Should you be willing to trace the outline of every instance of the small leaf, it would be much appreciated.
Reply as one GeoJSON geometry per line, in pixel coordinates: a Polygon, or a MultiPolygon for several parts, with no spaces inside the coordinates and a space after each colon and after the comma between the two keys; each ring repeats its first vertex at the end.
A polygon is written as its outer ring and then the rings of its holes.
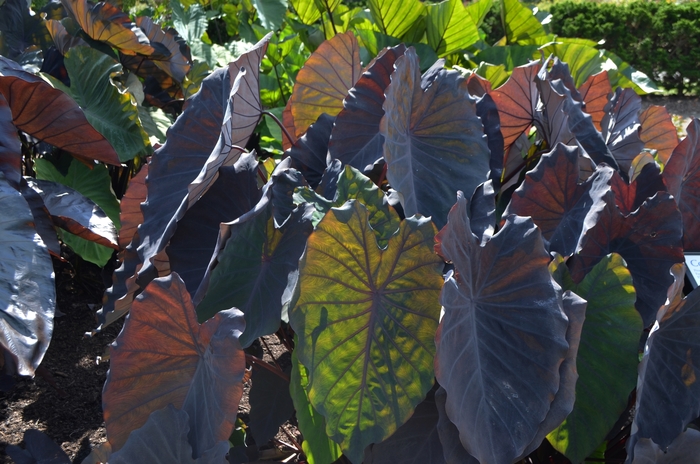
{"type": "Polygon", "coordinates": [[[437,298],[442,281],[442,262],[432,251],[434,228],[428,219],[420,218],[406,219],[383,251],[378,248],[366,208],[356,201],[350,201],[341,208],[333,209],[327,214],[310,237],[300,267],[299,283],[291,306],[290,323],[299,337],[296,349],[300,360],[309,371],[308,393],[311,404],[326,417],[328,436],[339,443],[351,461],[360,463],[365,447],[371,443],[383,441],[405,422],[433,384],[432,361],[434,354],[433,336],[439,313],[437,298]]]}

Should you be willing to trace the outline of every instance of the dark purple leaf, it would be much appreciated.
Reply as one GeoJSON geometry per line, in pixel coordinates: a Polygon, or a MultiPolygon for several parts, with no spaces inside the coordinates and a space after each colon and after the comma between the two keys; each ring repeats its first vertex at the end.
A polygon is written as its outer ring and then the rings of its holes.
{"type": "Polygon", "coordinates": [[[17,129],[13,123],[12,113],[6,99],[0,93],[0,170],[4,175],[8,183],[18,189],[22,175],[21,172],[21,162],[22,160],[21,147],[17,129]]]}
{"type": "Polygon", "coordinates": [[[460,440],[459,431],[452,421],[448,417],[445,409],[447,393],[443,387],[439,387],[435,394],[435,401],[439,418],[436,426],[443,449],[446,464],[478,464],[479,461],[468,453],[464,448],[460,440]]]}
{"type": "Polygon", "coordinates": [[[658,192],[666,191],[659,167],[654,161],[643,166],[633,181],[629,184],[616,172],[612,175],[611,182],[611,187],[615,195],[615,202],[623,215],[627,215],[631,213],[641,206],[644,201],[652,197],[658,192]]]}
{"type": "Polygon", "coordinates": [[[640,137],[640,125],[639,114],[641,110],[641,98],[630,88],[624,89],[618,88],[609,101],[604,110],[606,114],[601,121],[602,133],[606,143],[622,171],[623,176],[626,177],[633,159],[643,150],[644,143],[640,137]]]}
{"type": "Polygon", "coordinates": [[[70,464],[71,461],[61,447],[43,432],[35,429],[30,429],[24,432],[25,449],[12,445],[7,446],[6,451],[8,456],[12,458],[15,464],[70,464]]]}
{"type": "Polygon", "coordinates": [[[335,118],[323,112],[316,121],[308,127],[308,129],[294,144],[286,154],[292,159],[290,167],[300,171],[308,183],[314,188],[318,185],[327,166],[328,160],[328,145],[335,118]]]}
{"type": "Polygon", "coordinates": [[[28,179],[22,178],[19,185],[19,189],[23,197],[31,209],[32,214],[36,231],[44,242],[48,249],[51,255],[57,258],[61,259],[61,251],[56,228],[49,212],[44,203],[44,201],[38,193],[30,187],[27,181],[28,179]]]}
{"type": "Polygon", "coordinates": [[[263,446],[279,432],[279,427],[292,417],[294,413],[294,407],[290,393],[290,383],[288,377],[291,371],[291,367],[283,374],[287,376],[287,379],[253,363],[252,370],[252,385],[249,398],[250,404],[249,422],[250,432],[258,446],[263,446]]]}

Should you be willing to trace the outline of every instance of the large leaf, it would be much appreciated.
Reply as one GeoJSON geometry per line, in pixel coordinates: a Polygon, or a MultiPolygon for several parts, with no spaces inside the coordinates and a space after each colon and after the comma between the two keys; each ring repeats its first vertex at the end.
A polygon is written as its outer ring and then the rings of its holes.
{"type": "Polygon", "coordinates": [[[626,174],[630,167],[633,159],[639,154],[644,146],[644,143],[640,137],[639,132],[640,127],[639,114],[641,110],[641,98],[631,89],[623,89],[618,88],[612,96],[604,109],[606,113],[601,122],[602,134],[609,148],[619,165],[622,172],[626,174]]]}
{"type": "Polygon", "coordinates": [[[85,160],[96,159],[110,164],[119,165],[120,161],[117,154],[105,137],[91,126],[82,110],[74,100],[63,92],[53,88],[39,77],[23,71],[17,65],[0,56],[0,91],[7,101],[12,112],[13,122],[18,128],[41,140],[63,149],[85,160]]]}
{"type": "Polygon", "coordinates": [[[634,447],[634,459],[631,464],[678,464],[683,463],[692,464],[696,464],[700,463],[700,431],[694,429],[688,428],[671,443],[667,449],[663,449],[654,443],[649,439],[642,439],[637,442],[634,447]]]}
{"type": "Polygon", "coordinates": [[[73,48],[67,52],[64,62],[71,82],[71,87],[65,87],[56,79],[52,80],[54,86],[70,95],[82,108],[88,121],[112,144],[121,161],[128,161],[139,155],[144,155],[150,150],[146,136],[140,126],[138,111],[129,94],[121,92],[112,84],[111,77],[122,72],[122,66],[109,56],[90,47],[81,46],[73,48]]]}
{"type": "Polygon", "coordinates": [[[284,21],[288,3],[287,0],[251,0],[256,9],[262,25],[266,30],[275,31],[279,28],[284,21]]]}
{"type": "Polygon", "coordinates": [[[468,453],[464,448],[460,440],[459,431],[455,425],[447,416],[445,408],[447,393],[443,387],[439,387],[435,394],[435,402],[438,413],[438,422],[436,426],[441,443],[443,447],[443,453],[447,464],[477,464],[479,461],[468,453]]]}
{"type": "Polygon", "coordinates": [[[8,445],[6,451],[7,455],[17,464],[70,464],[71,461],[61,447],[56,443],[46,434],[36,429],[30,429],[25,431],[23,439],[24,443],[26,449],[22,449],[18,446],[14,445],[8,445]]]}
{"type": "Polygon", "coordinates": [[[272,333],[279,328],[283,306],[288,303],[300,257],[312,228],[310,207],[300,207],[294,210],[281,229],[275,228],[271,198],[272,189],[268,187],[263,198],[253,211],[230,223],[222,224],[215,252],[203,283],[195,298],[199,320],[204,320],[211,317],[219,311],[233,307],[243,310],[246,320],[246,330],[241,338],[241,344],[246,348],[259,337],[272,333]]]}
{"type": "Polygon", "coordinates": [[[635,419],[636,431],[629,441],[628,450],[630,457],[635,458],[632,451],[638,439],[649,438],[662,449],[666,449],[681,433],[689,423],[700,416],[700,384],[697,380],[700,374],[700,291],[696,289],[682,299],[683,275],[682,269],[677,275],[677,284],[669,294],[669,303],[660,309],[656,319],[656,323],[649,336],[639,373],[635,419]]]}
{"type": "Polygon", "coordinates": [[[507,39],[508,43],[513,43],[546,35],[542,26],[531,10],[525,6],[518,0],[503,0],[502,7],[503,11],[502,15],[507,39]]]}
{"type": "Polygon", "coordinates": [[[641,126],[639,135],[644,144],[645,148],[650,149],[657,150],[657,159],[661,164],[666,165],[673,151],[679,142],[675,126],[666,108],[662,106],[650,105],[639,116],[641,126]]]}
{"type": "Polygon", "coordinates": [[[387,177],[392,187],[402,195],[402,205],[407,216],[418,214],[430,216],[438,227],[444,226],[456,190],[463,190],[471,194],[479,184],[487,180],[489,171],[490,155],[480,118],[476,114],[475,100],[468,93],[466,82],[457,71],[438,70],[432,82],[426,89],[422,88],[417,56],[411,48],[404,55],[396,60],[395,67],[383,106],[385,113],[380,125],[380,133],[385,137],[384,156],[387,163],[387,177]]]}
{"type": "Polygon", "coordinates": [[[540,424],[545,421],[555,394],[560,394],[560,366],[570,349],[566,337],[568,325],[563,309],[561,289],[551,278],[548,268],[549,256],[544,248],[540,233],[530,219],[511,215],[497,234],[481,246],[470,228],[466,200],[460,191],[456,204],[450,212],[448,225],[439,233],[437,249],[444,258],[454,263],[454,274],[448,277],[440,297],[445,311],[437,335],[436,377],[447,393],[446,411],[449,418],[458,427],[461,441],[467,451],[482,462],[512,462],[519,457],[536,437],[540,424]]]}
{"type": "Polygon", "coordinates": [[[479,33],[474,20],[460,0],[445,0],[439,3],[427,6],[427,37],[428,43],[436,52],[439,57],[443,57],[463,50],[479,40],[479,33]]]}
{"type": "Polygon", "coordinates": [[[588,215],[595,218],[606,205],[602,198],[609,189],[610,179],[614,171],[607,167],[601,167],[583,183],[579,183],[579,149],[559,144],[550,152],[542,155],[536,167],[527,173],[525,179],[514,193],[504,215],[515,214],[522,216],[529,216],[540,229],[544,238],[548,241],[548,248],[565,256],[573,254],[579,242],[580,236],[584,230],[584,221],[588,215]]]}
{"type": "Polygon", "coordinates": [[[17,129],[13,123],[11,110],[5,98],[0,93],[0,171],[4,174],[5,178],[10,184],[16,188],[18,187],[22,176],[21,169],[22,154],[21,153],[21,143],[18,136],[17,129]]]}
{"type": "MultiPolygon", "coordinates": [[[[119,204],[111,187],[111,181],[108,168],[103,165],[95,165],[91,168],[75,159],[68,158],[69,164],[65,171],[58,169],[49,159],[37,159],[34,166],[37,174],[37,178],[62,184],[75,190],[89,199],[101,208],[114,225],[119,229],[119,204]]],[[[113,249],[68,233],[64,233],[63,238],[64,242],[83,258],[100,266],[104,266],[113,254],[113,249]]]]}
{"type": "Polygon", "coordinates": [[[99,41],[107,42],[111,46],[117,48],[123,53],[131,55],[139,54],[150,55],[156,51],[142,30],[132,22],[129,16],[111,3],[101,2],[94,4],[89,4],[87,0],[60,0],[66,9],[90,38],[99,41]]]}
{"type": "Polygon", "coordinates": [[[627,215],[638,209],[646,199],[653,197],[658,192],[664,192],[666,189],[658,165],[652,161],[638,169],[636,176],[629,184],[616,172],[611,176],[611,187],[615,196],[615,203],[623,215],[627,215]]]}
{"type": "Polygon", "coordinates": [[[343,108],[343,100],[360,76],[361,68],[358,43],[352,32],[348,31],[324,42],[307,60],[297,75],[293,93],[289,103],[295,131],[293,135],[297,138],[303,134],[311,124],[315,122],[322,112],[335,117],[343,108]]]}
{"type": "Polygon", "coordinates": [[[418,0],[411,0],[398,2],[390,0],[369,0],[369,5],[372,16],[381,33],[397,38],[401,38],[423,14],[425,5],[418,0]]]}
{"type": "Polygon", "coordinates": [[[472,18],[477,27],[481,26],[484,19],[493,4],[493,0],[477,0],[466,5],[465,8],[472,18]]]}
{"type": "Polygon", "coordinates": [[[111,349],[110,367],[103,392],[103,407],[108,439],[114,451],[123,447],[131,431],[139,428],[146,423],[150,414],[170,404],[189,413],[190,425],[189,441],[193,448],[193,454],[196,459],[219,441],[228,439],[235,421],[238,404],[243,392],[242,380],[245,368],[245,356],[237,339],[245,326],[240,312],[234,310],[221,312],[214,318],[201,325],[197,324],[195,311],[183,283],[177,274],[173,273],[166,277],[154,280],[135,301],[122,331],[111,349]]]}
{"type": "Polygon", "coordinates": [[[694,118],[687,127],[687,136],[674,150],[664,170],[663,175],[664,182],[668,188],[668,192],[674,197],[683,217],[683,246],[686,251],[700,251],[700,221],[698,221],[698,215],[700,195],[700,121],[694,118]]]}
{"type": "Polygon", "coordinates": [[[579,89],[580,94],[584,103],[584,111],[590,115],[596,128],[601,131],[601,124],[602,120],[605,115],[605,107],[608,102],[608,97],[612,90],[608,76],[607,71],[603,71],[591,76],[583,83],[579,89]]]}
{"type": "Polygon", "coordinates": [[[383,137],[379,131],[380,120],[384,115],[383,105],[385,97],[384,93],[390,82],[390,77],[394,69],[393,66],[397,58],[405,53],[406,47],[401,44],[394,47],[383,50],[367,68],[343,101],[343,109],[336,118],[328,148],[332,157],[361,170],[373,163],[383,155],[383,137]]]}
{"type": "Polygon", "coordinates": [[[325,0],[323,3],[318,0],[290,0],[291,5],[293,6],[299,16],[299,18],[305,25],[311,25],[320,19],[322,12],[327,12],[326,4],[331,13],[341,2],[341,0],[325,0]]]}
{"type": "Polygon", "coordinates": [[[414,217],[403,221],[399,230],[390,239],[385,250],[378,249],[366,208],[357,201],[350,201],[340,208],[333,209],[325,216],[309,239],[300,267],[299,283],[291,307],[290,322],[300,340],[296,348],[300,361],[309,371],[308,393],[311,405],[327,418],[327,435],[339,443],[351,461],[360,463],[365,447],[371,443],[383,441],[405,422],[433,384],[432,360],[434,355],[433,335],[439,314],[437,298],[442,282],[442,262],[432,251],[434,228],[428,219],[414,217]]]}
{"type": "Polygon", "coordinates": [[[192,447],[188,441],[191,420],[187,412],[176,408],[171,404],[151,413],[144,425],[133,432],[123,447],[109,457],[109,464],[127,464],[146,461],[152,464],[166,464],[170,463],[193,464],[209,464],[225,462],[230,445],[227,441],[220,441],[203,456],[193,459],[192,447]]]}
{"type": "Polygon", "coordinates": [[[52,218],[54,224],[75,235],[85,239],[113,249],[118,249],[116,228],[110,218],[91,200],[73,189],[52,181],[28,178],[26,180],[29,186],[39,194],[43,200],[44,204],[52,218]]]}
{"type": "Polygon", "coordinates": [[[0,225],[0,240],[2,244],[3,258],[0,262],[0,274],[5,284],[0,292],[0,342],[10,355],[16,365],[16,372],[20,375],[33,376],[36,369],[41,362],[50,342],[53,329],[53,318],[56,301],[52,260],[44,244],[32,226],[33,218],[29,207],[18,191],[5,180],[4,174],[0,173],[0,202],[3,206],[4,213],[0,225]]]}
{"type": "Polygon", "coordinates": [[[310,125],[304,134],[296,140],[287,153],[291,161],[290,166],[301,172],[308,183],[314,187],[318,186],[322,176],[327,167],[329,142],[334,125],[335,118],[324,113],[322,113],[316,122],[310,125]]]}
{"type": "Polygon", "coordinates": [[[603,197],[606,205],[597,218],[589,217],[577,250],[570,263],[573,280],[579,283],[584,277],[601,259],[613,252],[620,254],[625,261],[631,274],[637,294],[636,307],[642,317],[645,327],[651,325],[658,309],[665,301],[667,289],[674,280],[669,272],[673,264],[683,262],[681,242],[682,238],[682,226],[679,212],[672,197],[667,192],[660,192],[650,199],[645,201],[637,210],[626,216],[619,209],[615,203],[614,193],[610,191],[603,197]]]}
{"type": "Polygon", "coordinates": [[[149,164],[145,164],[137,174],[130,179],[128,187],[121,199],[120,204],[120,218],[121,228],[119,232],[119,246],[122,250],[131,242],[138,227],[143,221],[143,216],[140,205],[146,198],[147,192],[145,182],[148,172],[149,164]]]}
{"type": "Polygon", "coordinates": [[[573,462],[581,462],[599,446],[627,406],[629,395],[636,383],[639,339],[643,329],[641,317],[634,307],[636,296],[631,276],[619,254],[612,254],[607,256],[592,269],[580,284],[574,284],[562,260],[553,262],[554,274],[564,289],[572,290],[588,301],[576,366],[579,378],[576,387],[576,400],[573,410],[563,423],[548,435],[549,442],[573,462]]]}

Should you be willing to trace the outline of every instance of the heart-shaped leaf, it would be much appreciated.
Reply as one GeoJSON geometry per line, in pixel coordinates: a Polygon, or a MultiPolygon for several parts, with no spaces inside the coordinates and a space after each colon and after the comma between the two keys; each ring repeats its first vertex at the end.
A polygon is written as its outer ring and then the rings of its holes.
{"type": "Polygon", "coordinates": [[[620,211],[623,215],[627,215],[638,209],[646,199],[653,197],[658,192],[666,191],[666,187],[663,181],[659,167],[654,161],[646,164],[640,169],[632,182],[628,184],[616,171],[609,180],[615,196],[615,202],[620,211]]]}
{"type": "Polygon", "coordinates": [[[447,392],[446,411],[449,418],[458,427],[461,441],[467,451],[481,462],[512,462],[521,455],[535,438],[539,427],[548,414],[555,394],[560,393],[560,366],[568,354],[569,344],[566,338],[568,323],[563,308],[561,288],[553,281],[548,269],[549,258],[538,230],[529,218],[509,215],[500,231],[481,246],[470,229],[466,200],[460,191],[457,202],[450,212],[447,226],[438,235],[436,248],[441,255],[454,264],[454,274],[448,277],[442,290],[441,301],[445,311],[436,336],[437,352],[435,363],[437,379],[447,392]]]}
{"type": "Polygon", "coordinates": [[[433,335],[439,314],[438,291],[442,284],[442,262],[432,251],[434,228],[429,220],[415,217],[404,220],[383,251],[378,247],[367,209],[357,201],[350,201],[340,208],[334,208],[325,216],[309,239],[300,266],[299,283],[291,305],[290,322],[299,339],[296,349],[300,361],[308,370],[309,382],[307,390],[311,404],[326,418],[328,435],[341,446],[351,461],[360,463],[367,444],[384,440],[405,422],[433,385],[432,361],[434,354],[433,335]]]}
{"type": "Polygon", "coordinates": [[[108,438],[113,450],[118,450],[126,443],[129,433],[146,423],[150,414],[170,404],[187,412],[190,419],[189,439],[195,459],[212,447],[220,440],[226,440],[232,432],[239,401],[243,392],[242,380],[245,369],[245,356],[237,340],[245,325],[241,313],[235,310],[224,311],[200,326],[197,322],[195,311],[183,282],[175,272],[166,277],[153,280],[134,302],[123,329],[110,351],[110,367],[103,392],[103,406],[108,438]]]}
{"type": "Polygon", "coordinates": [[[532,11],[517,0],[503,0],[503,11],[506,36],[508,43],[513,43],[530,39],[546,35],[544,30],[538,19],[534,15],[532,11]]]}
{"type": "Polygon", "coordinates": [[[584,111],[590,115],[596,128],[600,131],[602,120],[606,113],[604,109],[608,102],[608,98],[612,90],[608,76],[607,71],[603,71],[591,76],[583,83],[579,89],[580,94],[584,103],[584,111]]]}
{"type": "Polygon", "coordinates": [[[0,342],[14,360],[18,375],[32,376],[41,362],[50,342],[53,329],[53,318],[56,301],[52,262],[48,251],[32,225],[33,221],[31,210],[19,192],[5,180],[4,174],[0,173],[0,202],[3,206],[3,219],[0,223],[0,241],[4,259],[0,260],[0,275],[5,283],[0,291],[0,342]]]}
{"type": "Polygon", "coordinates": [[[657,150],[657,158],[661,164],[666,165],[673,151],[679,142],[675,126],[666,108],[662,106],[650,105],[639,116],[641,127],[639,135],[644,144],[645,148],[657,150]]]}
{"type": "Polygon", "coordinates": [[[562,424],[547,436],[550,443],[573,462],[581,462],[599,446],[627,406],[630,392],[635,388],[639,341],[643,329],[641,317],[634,307],[636,296],[631,276],[619,254],[613,253],[602,259],[586,276],[580,284],[574,283],[561,259],[552,263],[553,273],[564,289],[571,290],[588,301],[577,361],[578,381],[576,385],[576,400],[573,410],[562,424]]]}
{"type": "Polygon", "coordinates": [[[601,122],[603,138],[621,169],[623,174],[627,173],[633,160],[642,150],[644,143],[639,135],[640,124],[639,117],[641,110],[641,98],[631,89],[623,89],[618,88],[609,101],[604,110],[606,114],[601,122]]]}
{"type": "Polygon", "coordinates": [[[436,52],[439,57],[447,56],[465,49],[479,40],[479,33],[476,24],[460,0],[447,0],[439,3],[427,6],[427,26],[426,31],[428,43],[436,52]]]}
{"type": "Polygon", "coordinates": [[[456,71],[438,70],[427,88],[422,88],[417,54],[410,47],[404,55],[396,60],[383,107],[385,112],[380,125],[380,132],[385,138],[384,155],[387,165],[387,177],[392,187],[402,195],[402,205],[407,216],[418,214],[430,216],[438,227],[444,226],[455,192],[461,189],[471,194],[477,186],[488,179],[490,152],[486,142],[481,121],[476,112],[475,101],[468,93],[466,80],[456,71]]]}
{"type": "Polygon", "coordinates": [[[297,75],[293,92],[289,104],[295,130],[295,137],[300,137],[311,124],[315,122],[322,112],[335,117],[343,108],[343,101],[348,92],[359,78],[361,73],[361,68],[358,43],[352,32],[348,31],[324,42],[306,61],[297,75]]]}
{"type": "Polygon", "coordinates": [[[389,0],[369,0],[369,8],[376,24],[382,33],[395,38],[401,38],[423,14],[425,7],[423,3],[418,0],[412,0],[397,2],[389,0]]]}

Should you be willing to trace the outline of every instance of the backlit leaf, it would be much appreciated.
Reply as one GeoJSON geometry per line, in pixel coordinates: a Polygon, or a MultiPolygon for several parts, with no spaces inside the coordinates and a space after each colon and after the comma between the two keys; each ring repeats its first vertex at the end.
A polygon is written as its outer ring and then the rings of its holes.
{"type": "Polygon", "coordinates": [[[284,20],[287,8],[287,0],[252,0],[252,1],[262,25],[266,30],[275,31],[280,27],[284,20]]]}
{"type": "Polygon", "coordinates": [[[619,254],[614,253],[605,257],[589,272],[581,283],[575,285],[563,263],[553,264],[555,278],[559,272],[558,282],[567,290],[571,290],[588,301],[577,361],[578,381],[576,385],[576,400],[573,411],[560,426],[548,435],[549,442],[573,462],[581,462],[599,446],[627,406],[629,394],[634,388],[636,381],[639,339],[643,329],[641,317],[634,307],[636,295],[631,276],[619,254]]]}
{"type": "Polygon", "coordinates": [[[508,43],[512,43],[537,37],[546,35],[542,26],[530,9],[525,6],[518,0],[503,0],[502,8],[506,35],[508,43]]]}
{"type": "Polygon", "coordinates": [[[0,91],[7,101],[12,112],[13,122],[18,128],[43,141],[63,149],[85,160],[96,159],[115,166],[121,164],[117,154],[105,137],[92,127],[81,109],[72,98],[61,91],[53,88],[39,77],[23,71],[14,63],[0,56],[0,91]]]}
{"type": "Polygon", "coordinates": [[[151,413],[170,404],[187,412],[190,420],[189,441],[193,448],[193,454],[196,459],[221,440],[227,440],[233,429],[238,405],[243,392],[242,380],[245,368],[245,356],[237,340],[245,325],[240,312],[234,310],[222,312],[202,325],[197,324],[196,314],[184,285],[177,274],[173,273],[167,277],[154,280],[135,301],[122,331],[111,348],[110,367],[103,392],[103,406],[108,439],[115,451],[123,447],[131,431],[139,428],[146,423],[151,413]]]}
{"type": "Polygon", "coordinates": [[[596,128],[601,131],[601,122],[605,114],[604,109],[608,102],[608,97],[612,90],[608,76],[607,71],[603,71],[591,76],[583,83],[579,89],[581,95],[584,103],[584,111],[590,115],[596,128]]]}
{"type": "Polygon", "coordinates": [[[430,216],[437,226],[444,226],[455,192],[461,189],[471,194],[478,185],[487,180],[489,171],[490,155],[480,118],[476,114],[475,100],[468,93],[466,80],[456,71],[439,70],[432,82],[426,89],[422,88],[417,55],[410,47],[403,56],[397,59],[383,106],[385,113],[380,125],[380,133],[385,137],[384,156],[387,163],[387,177],[392,187],[402,195],[402,205],[407,216],[418,214],[430,216]]]}
{"type": "Polygon", "coordinates": [[[297,75],[293,93],[290,99],[290,105],[296,137],[300,137],[313,122],[323,113],[333,116],[337,115],[343,108],[343,101],[349,90],[359,78],[362,71],[359,54],[359,46],[355,37],[352,32],[346,32],[324,42],[308,59],[297,75]]]}
{"type": "Polygon", "coordinates": [[[289,0],[294,9],[299,16],[299,18],[305,25],[311,25],[320,19],[322,13],[328,10],[325,8],[326,4],[332,13],[341,2],[341,0],[328,0],[323,3],[318,0],[289,0]]]}
{"type": "Polygon", "coordinates": [[[439,3],[427,6],[427,37],[428,43],[436,52],[439,57],[443,57],[463,50],[479,40],[479,34],[474,20],[460,0],[445,0],[439,3]]]}
{"type": "Polygon", "coordinates": [[[16,371],[19,375],[32,376],[41,362],[48,347],[53,330],[53,319],[56,302],[53,267],[50,256],[44,244],[32,226],[33,218],[29,207],[19,192],[6,181],[4,174],[0,173],[0,202],[3,206],[3,216],[0,222],[0,241],[3,258],[0,262],[0,275],[5,283],[0,290],[0,342],[16,364],[16,371]]]}
{"type": "Polygon", "coordinates": [[[545,249],[539,232],[530,219],[510,215],[500,231],[481,246],[472,233],[467,214],[467,203],[460,191],[457,202],[450,212],[447,226],[438,235],[436,249],[445,259],[454,262],[454,274],[448,277],[442,290],[441,301],[445,311],[436,336],[437,354],[435,362],[437,379],[447,392],[446,411],[449,418],[458,427],[461,441],[467,451],[482,462],[513,462],[535,438],[539,427],[549,412],[554,395],[560,390],[560,365],[567,355],[569,344],[566,338],[568,323],[563,310],[561,289],[552,279],[548,270],[549,256],[545,249]]]}
{"type": "Polygon", "coordinates": [[[397,38],[401,38],[418,19],[423,13],[425,5],[418,0],[411,0],[398,2],[390,0],[369,0],[369,8],[376,24],[382,33],[397,38]]]}
{"type": "Polygon", "coordinates": [[[666,165],[673,151],[679,143],[675,126],[666,108],[662,106],[650,105],[639,116],[641,127],[639,136],[644,143],[645,148],[657,150],[657,158],[662,165],[666,165]]]}
{"type": "Polygon", "coordinates": [[[491,8],[493,0],[476,0],[466,5],[465,8],[478,28],[482,23],[486,15],[491,8]]]}
{"type": "Polygon", "coordinates": [[[122,250],[130,243],[138,227],[143,221],[143,215],[140,207],[140,203],[145,201],[147,193],[145,182],[149,167],[146,163],[137,174],[130,179],[128,187],[120,202],[120,218],[121,228],[119,232],[119,246],[122,250]]]}
{"type": "Polygon", "coordinates": [[[300,361],[309,371],[308,393],[311,404],[326,417],[328,436],[339,443],[351,461],[360,462],[366,445],[384,440],[405,422],[433,385],[432,362],[434,354],[433,336],[439,313],[437,298],[442,282],[442,262],[432,251],[434,228],[428,219],[414,217],[403,221],[399,230],[390,240],[385,250],[379,249],[368,219],[368,211],[357,201],[350,201],[340,208],[332,209],[324,218],[310,237],[300,267],[299,283],[291,306],[290,323],[299,337],[296,349],[300,361]]]}

